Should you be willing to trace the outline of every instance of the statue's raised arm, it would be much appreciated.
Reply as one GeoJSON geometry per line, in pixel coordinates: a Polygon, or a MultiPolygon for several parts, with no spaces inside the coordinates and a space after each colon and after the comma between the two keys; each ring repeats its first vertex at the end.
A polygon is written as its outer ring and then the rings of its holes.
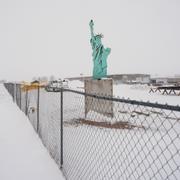
{"type": "Polygon", "coordinates": [[[94,36],[94,27],[93,29],[94,23],[92,19],[89,24],[91,33],[91,37],[93,40],[94,36]]]}

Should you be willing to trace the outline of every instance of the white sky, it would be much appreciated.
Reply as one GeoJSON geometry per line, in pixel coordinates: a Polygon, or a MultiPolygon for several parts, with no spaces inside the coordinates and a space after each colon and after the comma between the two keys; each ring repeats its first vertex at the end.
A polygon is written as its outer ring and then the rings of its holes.
{"type": "Polygon", "coordinates": [[[108,59],[108,74],[117,73],[146,73],[167,75],[180,74],[180,0],[83,0],[19,0],[0,0],[0,78],[20,80],[26,79],[30,79],[35,76],[48,76],[53,75],[62,77],[73,76],[79,76],[80,72],[86,75],[91,75],[92,71],[92,50],[89,42],[90,38],[89,23],[90,19],[94,19],[95,23],[95,32],[104,34],[103,42],[104,46],[112,49],[108,59]]]}

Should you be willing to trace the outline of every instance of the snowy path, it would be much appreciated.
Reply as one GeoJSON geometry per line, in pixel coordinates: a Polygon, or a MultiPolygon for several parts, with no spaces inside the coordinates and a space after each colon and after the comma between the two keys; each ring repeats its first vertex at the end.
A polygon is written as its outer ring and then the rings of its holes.
{"type": "Polygon", "coordinates": [[[18,108],[13,102],[11,97],[5,89],[3,85],[0,83],[0,180],[58,180],[62,180],[64,179],[61,172],[42,144],[38,136],[34,131],[29,121],[25,115],[18,108]]]}

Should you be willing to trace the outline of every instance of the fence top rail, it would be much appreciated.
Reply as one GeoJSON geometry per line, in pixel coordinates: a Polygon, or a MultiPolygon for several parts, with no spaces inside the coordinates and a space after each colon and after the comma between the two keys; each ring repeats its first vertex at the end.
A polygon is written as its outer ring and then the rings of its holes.
{"type": "Polygon", "coordinates": [[[95,94],[88,93],[75,90],[62,88],[61,90],[64,91],[72,92],[77,94],[81,94],[82,95],[91,97],[104,100],[118,102],[130,104],[134,105],[147,106],[145,107],[157,108],[167,110],[177,111],[180,112],[180,107],[179,105],[175,106],[166,104],[155,103],[139,101],[135,100],[126,99],[122,98],[118,98],[109,96],[103,96],[95,94]]]}

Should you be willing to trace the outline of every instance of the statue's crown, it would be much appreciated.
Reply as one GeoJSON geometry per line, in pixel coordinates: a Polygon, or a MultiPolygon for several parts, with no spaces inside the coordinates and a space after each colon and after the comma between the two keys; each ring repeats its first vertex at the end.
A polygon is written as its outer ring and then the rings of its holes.
{"type": "Polygon", "coordinates": [[[102,37],[104,37],[103,34],[97,34],[96,37],[104,38],[102,37]]]}

